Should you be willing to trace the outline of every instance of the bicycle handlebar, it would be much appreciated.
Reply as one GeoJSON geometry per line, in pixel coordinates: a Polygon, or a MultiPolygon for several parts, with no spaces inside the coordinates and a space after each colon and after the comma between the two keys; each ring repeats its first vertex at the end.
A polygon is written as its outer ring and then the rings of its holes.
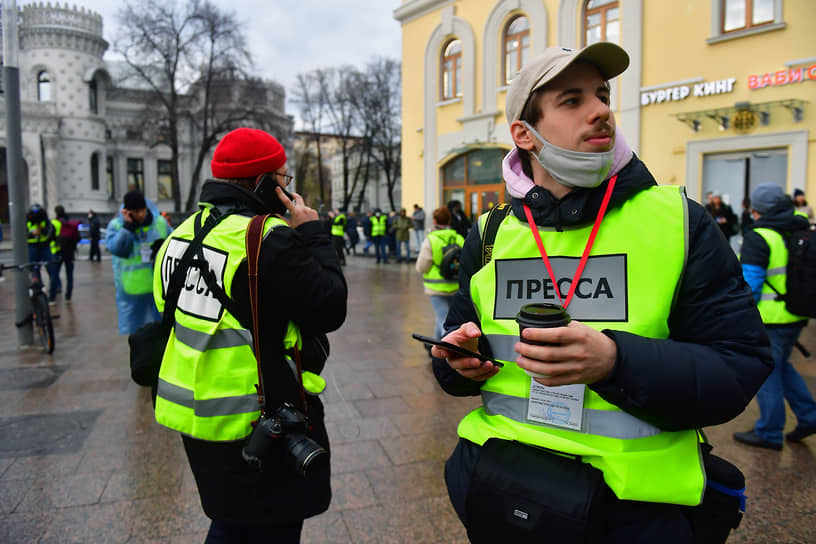
{"type": "Polygon", "coordinates": [[[54,264],[62,261],[62,259],[57,259],[49,261],[36,261],[20,264],[12,264],[0,263],[0,270],[6,270],[17,269],[21,270],[30,269],[36,266],[46,266],[50,264],[54,264]]]}

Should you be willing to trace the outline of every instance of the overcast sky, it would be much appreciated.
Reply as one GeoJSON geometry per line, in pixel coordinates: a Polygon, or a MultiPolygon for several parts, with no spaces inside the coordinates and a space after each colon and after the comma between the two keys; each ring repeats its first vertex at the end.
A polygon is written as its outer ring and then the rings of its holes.
{"type": "MultiPolygon", "coordinates": [[[[287,90],[287,97],[291,97],[291,88],[297,74],[315,68],[350,64],[361,67],[375,56],[400,58],[401,27],[391,13],[401,4],[401,0],[212,0],[215,4],[225,9],[234,11],[247,30],[247,41],[260,75],[283,84],[287,90]]],[[[123,3],[115,0],[72,0],[72,4],[90,9],[103,16],[103,35],[111,44],[105,58],[114,58],[112,48],[118,23],[116,15],[123,3]]],[[[287,113],[295,115],[294,108],[289,104],[287,113]]],[[[29,3],[18,1],[18,5],[29,3]]]]}

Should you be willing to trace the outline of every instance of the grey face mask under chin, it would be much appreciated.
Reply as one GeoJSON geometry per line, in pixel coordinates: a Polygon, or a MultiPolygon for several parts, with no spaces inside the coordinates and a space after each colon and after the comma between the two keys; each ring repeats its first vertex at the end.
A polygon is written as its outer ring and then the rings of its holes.
{"type": "Polygon", "coordinates": [[[546,141],[529,123],[522,121],[543,146],[538,153],[530,152],[544,169],[559,183],[567,187],[592,188],[599,186],[605,179],[611,167],[614,156],[614,147],[608,151],[602,152],[583,152],[567,150],[553,145],[546,141]]]}

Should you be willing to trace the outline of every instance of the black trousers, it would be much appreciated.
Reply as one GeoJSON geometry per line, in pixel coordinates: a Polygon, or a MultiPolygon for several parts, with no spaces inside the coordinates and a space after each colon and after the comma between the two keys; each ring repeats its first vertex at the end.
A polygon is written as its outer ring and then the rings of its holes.
{"type": "Polygon", "coordinates": [[[284,525],[266,526],[240,527],[212,521],[212,522],[204,544],[299,544],[302,527],[302,521],[284,525]]]}

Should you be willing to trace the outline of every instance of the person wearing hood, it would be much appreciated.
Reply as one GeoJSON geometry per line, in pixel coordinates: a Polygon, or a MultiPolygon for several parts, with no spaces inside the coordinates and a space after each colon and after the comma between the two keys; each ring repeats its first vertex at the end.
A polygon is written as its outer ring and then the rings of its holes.
{"type": "Polygon", "coordinates": [[[111,253],[118,314],[118,328],[121,335],[130,335],[149,322],[159,320],[160,316],[153,299],[153,265],[155,250],[154,243],[165,239],[172,230],[160,214],[155,204],[145,199],[144,195],[138,190],[131,190],[124,195],[123,204],[119,214],[112,219],[107,226],[105,244],[106,249],[111,253]]]}
{"type": "Polygon", "coordinates": [[[745,280],[750,287],[770,339],[774,364],[773,371],[756,394],[761,416],[752,429],[734,434],[734,439],[747,445],[780,451],[783,446],[783,431],[785,424],[785,400],[786,398],[798,422],[795,429],[784,436],[789,442],[798,442],[816,432],[816,403],[806,384],[788,359],[807,321],[807,317],[794,315],[786,309],[784,300],[778,300],[776,290],[785,295],[788,255],[787,242],[792,231],[809,228],[807,217],[794,213],[794,204],[778,184],[764,183],[757,186],[751,194],[751,210],[754,221],[751,229],[745,234],[740,256],[745,280]]]}
{"type": "MultiPolygon", "coordinates": [[[[445,477],[451,501],[473,542],[520,541],[606,542],[691,544],[704,529],[694,520],[712,475],[706,473],[709,446],[702,443],[699,428],[725,423],[743,411],[772,368],[768,339],[737,260],[713,219],[678,187],[660,186],[623,139],[610,106],[610,79],[625,71],[630,58],[617,44],[601,42],[577,51],[554,46],[528,62],[512,81],[506,96],[506,117],[515,147],[503,160],[503,176],[511,199],[510,210],[497,227],[491,249],[481,239],[491,213],[482,215],[469,232],[460,259],[459,289],[451,302],[443,340],[487,356],[498,365],[433,346],[433,371],[443,389],[455,396],[481,395],[482,405],[460,421],[458,444],[445,466],[445,477]],[[551,303],[547,311],[565,307],[571,319],[566,326],[524,328],[521,339],[516,318],[523,304],[551,303]]],[[[727,520],[726,536],[739,512],[736,498],[724,515],[708,518],[727,520]]]]}

